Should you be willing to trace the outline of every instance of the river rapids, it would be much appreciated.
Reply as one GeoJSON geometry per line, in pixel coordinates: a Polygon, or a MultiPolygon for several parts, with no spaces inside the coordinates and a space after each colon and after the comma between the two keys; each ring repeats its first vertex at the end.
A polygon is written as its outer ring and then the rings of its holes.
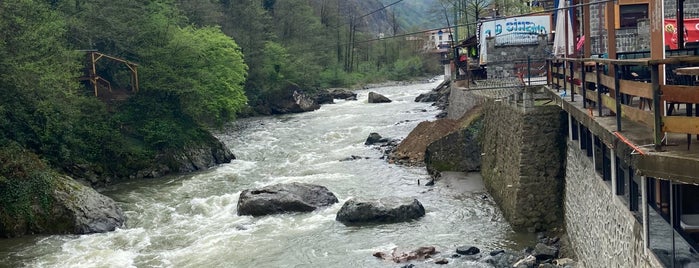
{"type": "MultiPolygon", "coordinates": [[[[215,133],[236,155],[236,160],[203,172],[121,183],[113,186],[102,192],[118,201],[128,218],[125,226],[113,232],[99,234],[39,236],[0,240],[1,266],[16,267],[323,267],[399,267],[404,265],[378,259],[372,256],[373,252],[407,251],[423,246],[435,246],[442,257],[449,259],[448,267],[489,267],[484,264],[452,257],[455,247],[474,244],[486,252],[497,249],[519,250],[527,239],[513,232],[484,188],[478,174],[469,174],[463,178],[438,181],[435,186],[423,186],[430,179],[424,168],[393,165],[382,159],[382,152],[375,147],[363,145],[370,132],[376,132],[387,138],[403,138],[421,121],[432,120],[439,111],[428,103],[415,103],[415,97],[436,87],[440,81],[427,83],[382,87],[358,91],[358,101],[337,101],[316,111],[299,114],[242,119],[215,133]],[[240,192],[245,189],[287,182],[306,182],[325,186],[339,198],[341,203],[310,213],[299,213],[260,217],[237,216],[236,206],[240,192]],[[335,221],[335,215],[345,201],[352,197],[377,198],[386,196],[404,196],[417,198],[426,209],[426,215],[418,220],[404,223],[349,227],[335,221]],[[366,100],[369,91],[375,91],[392,99],[393,103],[369,104],[366,100]],[[354,155],[363,157],[357,160],[339,161],[354,155]]],[[[411,262],[418,267],[443,267],[428,260],[411,262]]]]}

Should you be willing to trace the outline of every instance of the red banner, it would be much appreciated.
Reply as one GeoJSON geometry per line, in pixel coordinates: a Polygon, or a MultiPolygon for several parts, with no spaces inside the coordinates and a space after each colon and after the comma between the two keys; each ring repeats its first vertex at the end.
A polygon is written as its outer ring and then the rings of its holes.
{"type": "MultiPolygon", "coordinates": [[[[670,49],[678,49],[677,25],[675,19],[664,19],[664,25],[665,45],[670,47],[670,49]]],[[[693,18],[691,19],[684,19],[685,35],[685,42],[699,42],[699,18],[693,18]]]]}

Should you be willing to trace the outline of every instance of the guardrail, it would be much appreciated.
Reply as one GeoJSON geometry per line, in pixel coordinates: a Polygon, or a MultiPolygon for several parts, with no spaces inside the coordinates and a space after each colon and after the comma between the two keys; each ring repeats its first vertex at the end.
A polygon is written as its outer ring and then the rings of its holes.
{"type": "Polygon", "coordinates": [[[583,108],[588,108],[588,103],[593,104],[597,107],[599,116],[603,116],[602,112],[605,107],[615,114],[617,131],[622,131],[622,117],[642,124],[652,129],[654,134],[655,151],[662,151],[664,133],[681,133],[699,135],[699,117],[691,117],[692,104],[699,104],[699,86],[691,85],[671,85],[661,81],[661,75],[674,74],[673,66],[683,65],[688,66],[699,66],[699,56],[680,56],[660,60],[640,59],[622,60],[594,58],[568,58],[548,60],[547,67],[549,74],[547,84],[555,86],[570,94],[571,101],[575,101],[576,94],[584,99],[583,108]],[[629,76],[624,70],[628,71],[633,65],[650,68],[650,81],[637,81],[630,79],[621,79],[629,76]],[[670,116],[666,112],[664,103],[674,104],[681,103],[687,106],[687,116],[670,116]],[[637,107],[632,106],[634,96],[639,98],[637,107]],[[650,104],[649,110],[645,109],[644,104],[650,104]],[[670,68],[665,73],[660,71],[665,68],[670,68]]]}

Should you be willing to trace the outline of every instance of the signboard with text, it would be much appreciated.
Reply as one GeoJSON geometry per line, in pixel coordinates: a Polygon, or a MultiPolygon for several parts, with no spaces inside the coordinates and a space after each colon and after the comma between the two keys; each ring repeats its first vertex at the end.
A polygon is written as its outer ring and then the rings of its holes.
{"type": "Polygon", "coordinates": [[[479,37],[481,49],[480,57],[481,55],[480,63],[484,65],[487,61],[487,48],[486,37],[494,37],[497,44],[517,45],[520,44],[529,44],[537,42],[537,35],[542,34],[549,34],[551,31],[551,15],[541,15],[539,16],[528,16],[502,19],[483,22],[480,25],[479,37]]]}

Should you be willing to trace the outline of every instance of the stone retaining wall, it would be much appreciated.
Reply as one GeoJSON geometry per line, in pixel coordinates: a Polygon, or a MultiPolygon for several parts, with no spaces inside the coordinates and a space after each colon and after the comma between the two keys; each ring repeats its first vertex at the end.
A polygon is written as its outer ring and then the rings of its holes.
{"type": "Polygon", "coordinates": [[[484,103],[485,99],[484,97],[476,94],[472,91],[470,91],[463,87],[461,87],[457,84],[456,86],[451,86],[448,103],[447,112],[447,118],[451,119],[456,120],[460,119],[465,113],[469,111],[475,107],[484,103]]]}
{"type": "Polygon", "coordinates": [[[562,126],[566,125],[559,106],[538,106],[524,110],[501,101],[489,101],[486,106],[482,136],[482,149],[484,154],[482,160],[482,174],[487,188],[514,229],[532,231],[546,230],[562,224],[562,207],[564,150],[565,146],[562,126]]]}
{"type": "Polygon", "coordinates": [[[612,195],[611,185],[603,180],[596,172],[592,160],[581,150],[578,142],[568,141],[565,187],[565,217],[567,233],[577,255],[580,267],[656,267],[645,257],[642,233],[642,226],[635,218],[629,210],[619,199],[612,195]]]}

